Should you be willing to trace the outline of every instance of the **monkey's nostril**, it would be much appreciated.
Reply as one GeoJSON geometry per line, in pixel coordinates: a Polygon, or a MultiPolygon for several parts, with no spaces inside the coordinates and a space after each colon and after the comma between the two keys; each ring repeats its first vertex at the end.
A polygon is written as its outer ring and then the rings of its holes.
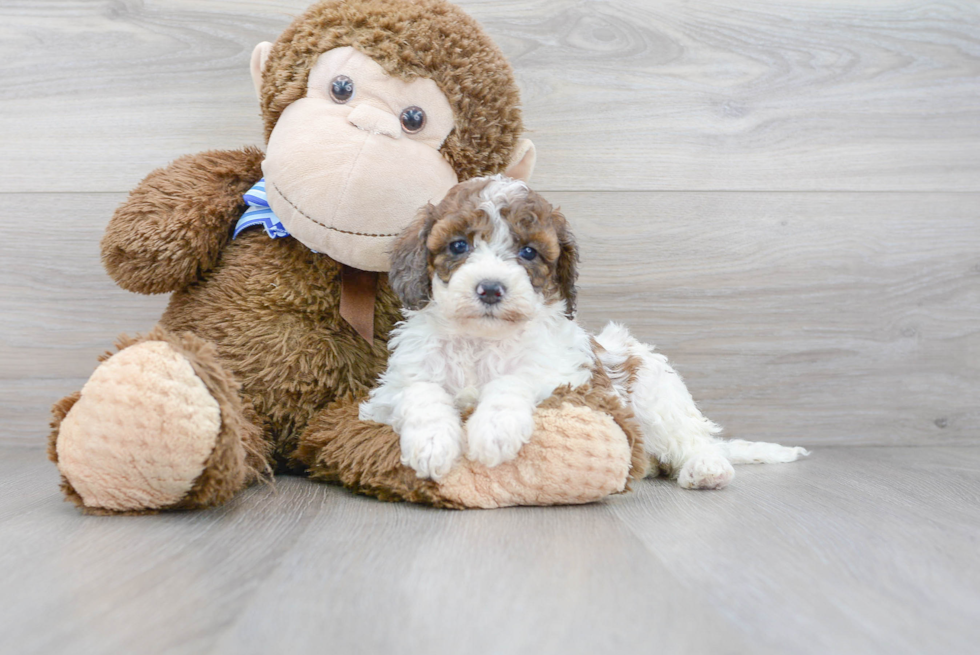
{"type": "Polygon", "coordinates": [[[490,305],[496,304],[501,301],[506,290],[504,286],[499,282],[494,280],[483,280],[476,285],[476,293],[480,301],[485,304],[490,305]]]}

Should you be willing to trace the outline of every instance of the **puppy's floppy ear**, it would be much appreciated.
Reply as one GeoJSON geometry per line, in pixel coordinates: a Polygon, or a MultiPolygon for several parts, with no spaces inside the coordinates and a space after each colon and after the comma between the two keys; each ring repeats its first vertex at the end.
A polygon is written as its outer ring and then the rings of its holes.
{"type": "Polygon", "coordinates": [[[430,232],[437,219],[436,209],[431,203],[419,211],[414,221],[402,233],[396,242],[392,253],[389,280],[391,286],[406,308],[416,310],[423,308],[430,300],[431,284],[428,268],[428,251],[426,242],[430,232]]]}
{"type": "Polygon", "coordinates": [[[567,221],[557,207],[552,213],[560,248],[560,254],[556,264],[556,273],[560,295],[566,302],[567,310],[566,314],[570,319],[575,316],[577,295],[576,286],[579,257],[578,249],[567,221]]]}

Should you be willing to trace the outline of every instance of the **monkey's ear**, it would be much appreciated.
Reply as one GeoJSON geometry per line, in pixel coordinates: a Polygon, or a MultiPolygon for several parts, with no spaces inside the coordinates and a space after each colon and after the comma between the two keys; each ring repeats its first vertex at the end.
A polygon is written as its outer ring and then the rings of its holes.
{"type": "Polygon", "coordinates": [[[566,315],[570,318],[574,318],[576,311],[577,292],[576,287],[576,282],[578,275],[578,266],[579,256],[576,243],[566,220],[557,207],[552,214],[557,230],[560,252],[556,267],[556,273],[560,295],[566,302],[566,315]]]}
{"type": "Polygon", "coordinates": [[[260,42],[253,50],[250,65],[251,75],[256,94],[261,100],[262,75],[270,52],[273,46],[271,42],[260,42]]]}
{"type": "Polygon", "coordinates": [[[534,144],[528,139],[521,139],[516,146],[505,174],[508,177],[521,180],[528,183],[532,174],[536,161],[536,150],[534,144]]]}
{"type": "Polygon", "coordinates": [[[431,285],[428,269],[428,250],[426,243],[430,232],[437,219],[436,208],[431,203],[420,210],[412,224],[404,230],[396,242],[392,254],[389,275],[389,283],[406,308],[416,310],[423,308],[430,301],[431,285]]]}

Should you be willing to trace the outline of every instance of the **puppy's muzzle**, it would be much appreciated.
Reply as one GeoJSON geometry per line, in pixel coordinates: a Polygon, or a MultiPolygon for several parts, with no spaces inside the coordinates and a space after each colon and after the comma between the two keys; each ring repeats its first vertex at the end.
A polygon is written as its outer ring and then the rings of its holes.
{"type": "Polygon", "coordinates": [[[480,302],[486,305],[494,305],[498,303],[502,300],[506,290],[504,286],[499,281],[493,280],[483,280],[477,284],[475,290],[480,302]]]}

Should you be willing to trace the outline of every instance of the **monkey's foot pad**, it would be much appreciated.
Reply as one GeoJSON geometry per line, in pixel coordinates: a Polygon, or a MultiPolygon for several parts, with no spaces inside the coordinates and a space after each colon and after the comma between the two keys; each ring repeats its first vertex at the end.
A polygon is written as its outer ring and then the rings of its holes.
{"type": "Polygon", "coordinates": [[[219,405],[187,359],[164,341],[147,341],[126,348],[100,365],[81,391],[81,395],[61,424],[57,444],[58,468],[87,506],[119,511],[160,508],[174,504],[190,491],[215,446],[221,425],[219,405]]]}
{"type": "Polygon", "coordinates": [[[535,413],[535,431],[531,442],[525,445],[516,459],[491,468],[462,459],[439,485],[440,493],[463,507],[490,508],[523,505],[576,504],[594,502],[624,490],[629,477],[631,462],[631,447],[625,434],[609,415],[584,407],[565,404],[556,408],[540,409],[535,413]]]}

